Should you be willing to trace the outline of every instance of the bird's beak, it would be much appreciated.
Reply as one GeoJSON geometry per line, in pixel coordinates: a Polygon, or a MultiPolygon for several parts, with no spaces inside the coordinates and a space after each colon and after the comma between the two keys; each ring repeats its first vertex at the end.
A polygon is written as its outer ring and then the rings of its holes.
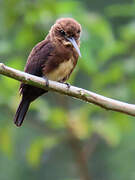
{"type": "Polygon", "coordinates": [[[67,36],[67,38],[72,44],[76,50],[80,57],[81,57],[80,49],[79,48],[74,38],[73,37],[69,38],[67,36]]]}

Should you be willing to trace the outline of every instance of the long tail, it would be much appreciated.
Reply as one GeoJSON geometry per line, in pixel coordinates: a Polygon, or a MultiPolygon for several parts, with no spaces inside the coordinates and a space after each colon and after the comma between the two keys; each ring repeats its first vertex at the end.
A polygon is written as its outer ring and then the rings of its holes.
{"type": "Polygon", "coordinates": [[[25,116],[28,110],[30,103],[30,101],[23,98],[22,99],[19,105],[14,118],[14,122],[16,125],[17,126],[21,126],[23,122],[25,116]]]}

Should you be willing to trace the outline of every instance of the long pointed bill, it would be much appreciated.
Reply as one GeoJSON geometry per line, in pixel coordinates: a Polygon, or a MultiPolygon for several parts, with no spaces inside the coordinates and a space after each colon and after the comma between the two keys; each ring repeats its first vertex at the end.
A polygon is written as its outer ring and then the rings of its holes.
{"type": "Polygon", "coordinates": [[[67,38],[72,44],[76,50],[80,57],[81,57],[80,49],[79,48],[74,38],[72,36],[71,38],[67,38]]]}

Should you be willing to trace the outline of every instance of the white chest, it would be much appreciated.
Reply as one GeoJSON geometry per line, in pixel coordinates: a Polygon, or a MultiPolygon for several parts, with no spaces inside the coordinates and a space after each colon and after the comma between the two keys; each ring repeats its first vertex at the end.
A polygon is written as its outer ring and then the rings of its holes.
{"type": "Polygon", "coordinates": [[[53,71],[47,74],[46,75],[47,78],[51,80],[57,81],[61,81],[62,80],[69,75],[72,70],[74,66],[72,59],[71,59],[67,61],[65,61],[58,66],[58,68],[57,68],[53,71]]]}

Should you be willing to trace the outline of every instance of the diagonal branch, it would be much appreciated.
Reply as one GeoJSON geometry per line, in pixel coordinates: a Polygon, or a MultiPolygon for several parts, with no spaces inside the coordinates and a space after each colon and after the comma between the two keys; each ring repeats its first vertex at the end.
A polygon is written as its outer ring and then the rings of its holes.
{"type": "Polygon", "coordinates": [[[45,79],[17,70],[14,69],[4,65],[3,63],[0,63],[0,74],[2,74],[4,75],[12,78],[30,85],[36,86],[46,90],[55,91],[59,93],[67,95],[84,101],[87,102],[95,104],[107,110],[111,110],[116,111],[133,116],[135,116],[135,105],[131,104],[130,104],[116,100],[102,96],[87,90],[73,86],[70,86],[70,88],[65,84],[64,84],[49,80],[49,85],[50,86],[46,87],[46,83],[47,83],[45,79]]]}

